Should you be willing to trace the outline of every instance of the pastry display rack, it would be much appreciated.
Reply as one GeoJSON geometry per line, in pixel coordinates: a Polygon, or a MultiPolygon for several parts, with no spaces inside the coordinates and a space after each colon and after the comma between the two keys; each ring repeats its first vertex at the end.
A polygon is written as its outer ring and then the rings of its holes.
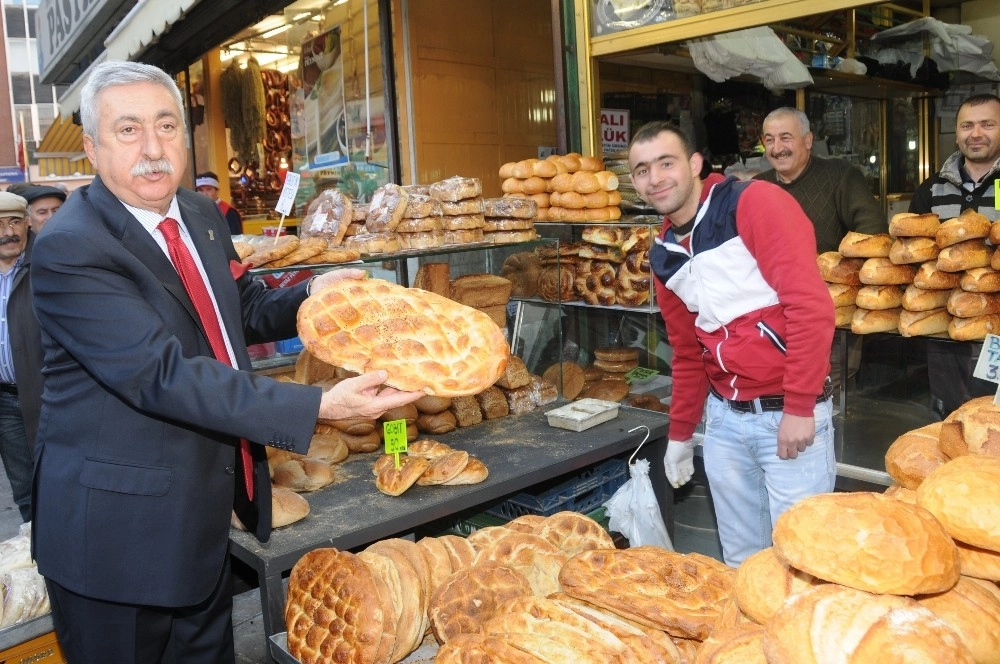
{"type": "MultiPolygon", "coordinates": [[[[637,348],[640,352],[640,366],[668,376],[671,354],[664,327],[656,302],[653,280],[648,278],[646,300],[634,306],[593,303],[583,300],[575,291],[572,299],[548,300],[537,297],[519,299],[514,326],[516,332],[534,320],[548,320],[550,326],[559,325],[562,329],[563,348],[562,359],[569,359],[584,364],[592,362],[594,349],[605,346],[623,346],[637,348]]],[[[625,234],[637,230],[647,231],[651,242],[660,229],[660,218],[652,215],[623,216],[619,221],[592,223],[548,222],[535,224],[536,231],[550,243],[558,242],[561,249],[582,243],[585,229],[592,228],[620,229],[625,234]]],[[[515,334],[516,339],[524,335],[515,334]]]]}
{"type": "MultiPolygon", "coordinates": [[[[406,250],[387,254],[365,255],[359,260],[346,263],[290,266],[272,269],[262,268],[251,270],[251,274],[267,278],[273,284],[281,282],[296,283],[311,275],[348,267],[364,269],[370,272],[371,276],[411,287],[420,266],[426,263],[448,263],[451,278],[478,273],[500,274],[504,261],[514,253],[534,251],[538,247],[553,244],[553,239],[539,239],[509,244],[496,244],[485,242],[444,246],[432,249],[406,250]]],[[[506,334],[512,351],[523,359],[532,373],[540,373],[548,366],[558,360],[562,346],[561,327],[555,323],[547,328],[531,325],[517,325],[519,306],[512,300],[508,307],[506,334]],[[531,349],[532,360],[520,353],[526,348],[531,349]]],[[[253,368],[260,373],[275,373],[283,371],[295,363],[299,350],[253,359],[253,368]]],[[[559,303],[549,303],[558,311],[559,303]]]]}

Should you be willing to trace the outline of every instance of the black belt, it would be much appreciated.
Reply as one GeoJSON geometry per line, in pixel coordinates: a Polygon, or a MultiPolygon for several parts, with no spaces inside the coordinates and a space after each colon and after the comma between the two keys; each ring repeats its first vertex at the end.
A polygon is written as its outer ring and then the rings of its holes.
{"type": "MultiPolygon", "coordinates": [[[[714,388],[710,386],[711,393],[731,409],[736,412],[757,414],[763,412],[783,411],[784,401],[783,395],[765,395],[752,400],[740,401],[727,399],[721,396],[714,388]]],[[[831,382],[827,380],[822,394],[816,400],[817,404],[822,403],[831,398],[833,393],[833,387],[831,382]]]]}
{"type": "Polygon", "coordinates": [[[14,395],[18,395],[18,390],[16,385],[12,384],[0,383],[0,393],[5,393],[14,395]]]}

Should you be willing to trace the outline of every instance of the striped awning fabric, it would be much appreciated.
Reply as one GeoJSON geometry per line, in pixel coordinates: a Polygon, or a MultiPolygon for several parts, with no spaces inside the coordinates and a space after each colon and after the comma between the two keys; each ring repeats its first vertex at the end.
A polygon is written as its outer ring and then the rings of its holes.
{"type": "Polygon", "coordinates": [[[60,116],[50,127],[35,152],[35,157],[38,164],[38,171],[41,176],[95,175],[95,172],[83,149],[82,140],[82,128],[73,122],[71,116],[64,117],[60,116]]]}

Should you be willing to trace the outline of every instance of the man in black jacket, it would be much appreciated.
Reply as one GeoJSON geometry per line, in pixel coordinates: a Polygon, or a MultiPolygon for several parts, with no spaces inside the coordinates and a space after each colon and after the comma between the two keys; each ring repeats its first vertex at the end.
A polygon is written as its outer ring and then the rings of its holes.
{"type": "Polygon", "coordinates": [[[29,270],[34,234],[29,230],[26,215],[27,202],[23,197],[7,192],[0,192],[0,343],[0,454],[12,491],[13,498],[24,521],[30,521],[32,451],[38,420],[42,356],[38,324],[32,309],[29,270]]]}

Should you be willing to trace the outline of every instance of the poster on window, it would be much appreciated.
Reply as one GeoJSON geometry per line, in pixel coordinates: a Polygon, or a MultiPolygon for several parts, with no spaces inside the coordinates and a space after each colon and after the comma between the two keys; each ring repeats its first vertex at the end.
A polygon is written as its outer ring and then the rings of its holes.
{"type": "Polygon", "coordinates": [[[308,169],[321,169],[345,163],[349,160],[347,140],[347,121],[344,88],[344,71],[341,44],[341,26],[336,26],[302,43],[301,56],[302,85],[296,92],[292,116],[292,135],[295,163],[304,165],[308,169]]]}

